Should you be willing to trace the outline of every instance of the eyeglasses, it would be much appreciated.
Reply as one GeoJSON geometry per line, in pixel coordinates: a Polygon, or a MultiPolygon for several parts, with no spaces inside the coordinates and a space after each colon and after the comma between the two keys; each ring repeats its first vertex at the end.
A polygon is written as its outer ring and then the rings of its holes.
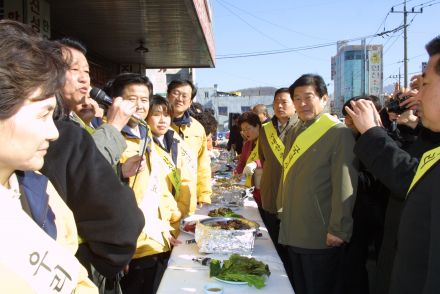
{"type": "Polygon", "coordinates": [[[170,92],[170,95],[174,97],[175,98],[181,97],[184,100],[190,99],[191,97],[192,96],[187,94],[189,93],[183,93],[176,89],[170,92]]]}

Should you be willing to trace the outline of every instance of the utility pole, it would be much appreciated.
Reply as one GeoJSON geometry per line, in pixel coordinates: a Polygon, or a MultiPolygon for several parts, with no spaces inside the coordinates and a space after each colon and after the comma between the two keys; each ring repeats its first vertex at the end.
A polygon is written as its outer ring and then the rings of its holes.
{"type": "Polygon", "coordinates": [[[404,87],[407,88],[408,82],[408,74],[407,61],[408,63],[407,54],[407,15],[410,13],[423,13],[423,8],[419,8],[421,9],[419,11],[415,11],[414,7],[410,10],[412,11],[407,11],[406,6],[407,0],[404,0],[404,7],[403,11],[396,11],[394,10],[394,6],[392,7],[390,12],[393,13],[403,13],[404,19],[404,61],[403,59],[404,65],[404,87]]]}

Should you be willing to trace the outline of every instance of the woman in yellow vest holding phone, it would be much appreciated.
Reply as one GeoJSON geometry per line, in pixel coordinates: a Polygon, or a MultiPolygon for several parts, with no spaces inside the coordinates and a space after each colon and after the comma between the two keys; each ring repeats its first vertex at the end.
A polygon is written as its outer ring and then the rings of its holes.
{"type": "Polygon", "coordinates": [[[253,196],[259,208],[261,207],[260,185],[260,181],[262,173],[262,166],[259,159],[258,148],[258,139],[260,130],[262,127],[260,120],[257,114],[249,111],[242,114],[238,119],[238,124],[244,137],[245,137],[246,141],[243,146],[239,161],[234,172],[234,176],[239,179],[244,174],[246,178],[245,186],[249,187],[254,186],[253,196]]]}

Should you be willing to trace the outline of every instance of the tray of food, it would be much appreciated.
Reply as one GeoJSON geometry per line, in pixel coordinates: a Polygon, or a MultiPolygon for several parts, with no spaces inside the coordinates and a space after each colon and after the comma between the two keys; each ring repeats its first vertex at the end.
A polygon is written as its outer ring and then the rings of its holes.
{"type": "Polygon", "coordinates": [[[201,220],[196,224],[195,233],[195,239],[201,253],[230,253],[251,254],[253,250],[256,234],[259,227],[258,223],[243,218],[223,217],[212,217],[208,219],[201,220]]]}

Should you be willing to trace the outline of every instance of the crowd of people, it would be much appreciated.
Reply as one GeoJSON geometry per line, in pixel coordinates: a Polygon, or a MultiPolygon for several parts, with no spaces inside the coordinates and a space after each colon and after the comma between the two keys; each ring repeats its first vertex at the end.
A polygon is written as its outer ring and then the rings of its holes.
{"type": "MultiPolygon", "coordinates": [[[[194,102],[197,90],[190,80],[174,80],[169,83],[166,97],[154,95],[153,84],[147,76],[136,73],[121,73],[105,84],[103,90],[113,101],[103,109],[93,98],[86,48],[79,41],[69,38],[53,41],[42,39],[24,24],[2,19],[0,25],[0,210],[0,229],[5,239],[0,255],[0,293],[156,293],[172,248],[179,245],[179,220],[196,212],[197,207],[212,202],[211,160],[217,124],[211,111],[194,102]]],[[[233,118],[235,125],[228,146],[238,157],[234,179],[243,179],[247,187],[254,187],[253,194],[263,220],[296,293],[437,293],[439,289],[439,223],[437,219],[437,186],[440,133],[440,36],[426,45],[430,58],[425,72],[413,82],[412,87],[396,97],[398,108],[383,107],[375,96],[354,97],[344,105],[345,124],[324,111],[329,99],[325,82],[318,74],[304,74],[289,87],[275,91],[273,102],[274,115],[271,119],[265,105],[257,104],[249,111],[233,118]],[[365,265],[373,248],[378,273],[370,277],[365,265]]]]}

